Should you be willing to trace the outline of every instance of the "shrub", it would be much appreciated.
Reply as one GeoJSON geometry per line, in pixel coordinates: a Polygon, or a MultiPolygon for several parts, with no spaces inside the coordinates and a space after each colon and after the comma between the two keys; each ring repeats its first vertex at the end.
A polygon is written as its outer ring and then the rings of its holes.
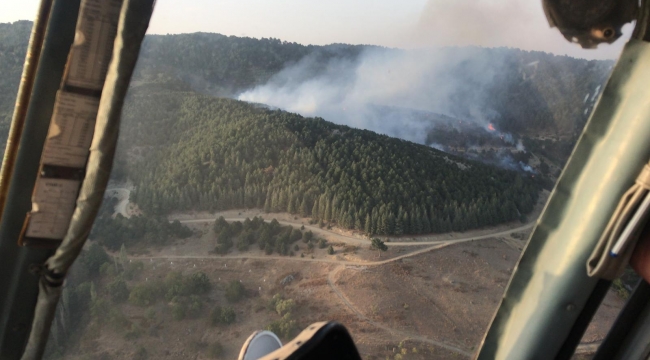
{"type": "Polygon", "coordinates": [[[107,319],[109,315],[111,309],[110,305],[106,298],[97,297],[91,301],[91,307],[90,305],[91,315],[95,318],[103,320],[107,319]]]}
{"type": "Polygon", "coordinates": [[[126,301],[129,297],[129,291],[127,287],[126,283],[123,279],[119,278],[107,284],[106,289],[111,300],[115,303],[120,303],[126,301]]]}
{"type": "Polygon", "coordinates": [[[295,306],[295,302],[292,298],[287,300],[281,300],[277,301],[275,308],[276,312],[281,316],[291,313],[295,306]]]}
{"type": "Polygon", "coordinates": [[[231,240],[228,240],[228,241],[224,243],[220,243],[215,246],[215,250],[214,248],[215,253],[222,255],[227,254],[229,250],[232,246],[233,244],[231,240]]]}
{"type": "Polygon", "coordinates": [[[132,288],[128,298],[129,302],[135,305],[142,306],[147,306],[153,304],[157,301],[160,296],[160,287],[156,283],[152,282],[137,285],[132,288]]]}
{"type": "Polygon", "coordinates": [[[196,295],[191,295],[188,300],[187,305],[187,309],[186,314],[191,317],[195,317],[199,316],[203,306],[203,303],[200,298],[196,295]]]}
{"type": "Polygon", "coordinates": [[[235,221],[230,224],[230,228],[231,232],[233,235],[237,235],[241,233],[243,229],[243,224],[239,221],[235,221]]]}
{"type": "Polygon", "coordinates": [[[171,309],[172,317],[173,319],[178,321],[184,319],[186,314],[186,309],[185,305],[181,302],[175,302],[171,305],[171,309]]]}
{"type": "Polygon", "coordinates": [[[175,271],[171,271],[165,276],[164,282],[163,289],[165,293],[165,298],[170,301],[177,296],[182,294],[184,289],[184,285],[183,276],[180,272],[175,271]]]}
{"type": "Polygon", "coordinates": [[[235,280],[232,280],[228,285],[226,289],[225,296],[228,301],[233,303],[238,301],[242,299],[245,293],[244,287],[242,283],[235,280]]]}
{"type": "Polygon", "coordinates": [[[276,311],[277,304],[281,301],[283,300],[283,298],[281,294],[277,293],[270,299],[267,305],[267,309],[270,311],[276,311]]]}
{"type": "Polygon", "coordinates": [[[290,238],[291,242],[294,242],[303,238],[303,234],[300,230],[296,229],[294,229],[291,233],[290,238]]]}
{"type": "Polygon", "coordinates": [[[286,338],[291,338],[294,334],[296,330],[296,322],[292,318],[290,313],[286,313],[280,320],[274,321],[267,325],[266,330],[270,331],[281,337],[286,338]]]}
{"type": "Polygon", "coordinates": [[[318,242],[319,248],[323,249],[327,247],[327,241],[324,239],[320,239],[318,242]]]}
{"type": "Polygon", "coordinates": [[[140,261],[136,261],[132,263],[128,263],[124,272],[124,277],[129,280],[132,279],[141,272],[144,268],[144,263],[140,261]]]}
{"type": "Polygon", "coordinates": [[[186,285],[183,292],[185,296],[186,295],[203,294],[208,292],[211,288],[210,280],[207,275],[203,272],[198,272],[192,274],[184,280],[186,285]]]}
{"type": "Polygon", "coordinates": [[[242,252],[248,250],[249,244],[247,240],[245,238],[241,237],[237,240],[237,249],[242,252]]]}
{"type": "Polygon", "coordinates": [[[218,234],[221,233],[222,230],[229,227],[229,225],[228,223],[223,216],[220,216],[215,222],[213,226],[213,228],[214,232],[218,234]]]}
{"type": "Polygon", "coordinates": [[[102,265],[110,260],[108,255],[105,251],[101,246],[94,242],[93,242],[87,251],[82,258],[82,263],[85,269],[89,275],[94,276],[98,274],[102,265]]]}
{"type": "Polygon", "coordinates": [[[209,279],[205,273],[201,272],[194,273],[188,276],[184,276],[179,272],[174,271],[167,274],[164,282],[165,292],[165,296],[168,301],[178,296],[188,296],[192,295],[203,294],[209,291],[211,287],[209,279]]]}
{"type": "Polygon", "coordinates": [[[106,276],[112,277],[116,275],[115,265],[113,263],[109,262],[105,262],[105,263],[101,265],[99,271],[101,275],[106,276]]]}
{"type": "Polygon", "coordinates": [[[236,314],[233,308],[229,306],[225,306],[227,307],[222,308],[220,318],[220,323],[225,324],[230,324],[235,322],[236,318],[236,314]]]}

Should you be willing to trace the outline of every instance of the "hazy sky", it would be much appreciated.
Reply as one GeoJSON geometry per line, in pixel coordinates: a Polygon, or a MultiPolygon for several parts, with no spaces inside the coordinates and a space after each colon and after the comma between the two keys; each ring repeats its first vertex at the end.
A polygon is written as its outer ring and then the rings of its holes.
{"type": "MultiPolygon", "coordinates": [[[[583,50],[565,40],[556,29],[549,28],[541,7],[541,0],[296,0],[158,0],[149,32],[157,34],[198,32],[216,32],[228,35],[258,37],[273,37],[305,44],[325,44],[337,42],[359,44],[372,44],[405,48],[457,45],[475,45],[489,47],[503,46],[544,51],[584,58],[616,58],[625,40],[621,39],[612,46],[603,46],[596,50],[583,50]]],[[[38,0],[0,0],[0,22],[11,22],[22,19],[33,19],[38,4],[38,0]]]]}

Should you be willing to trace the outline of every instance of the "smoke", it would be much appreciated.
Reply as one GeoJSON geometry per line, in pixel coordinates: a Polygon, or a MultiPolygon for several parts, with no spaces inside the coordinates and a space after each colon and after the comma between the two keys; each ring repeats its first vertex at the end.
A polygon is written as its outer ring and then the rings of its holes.
{"type": "Polygon", "coordinates": [[[520,168],[526,172],[535,173],[535,172],[532,167],[527,164],[524,164],[524,163],[520,161],[519,164],[520,168]]]}
{"type": "Polygon", "coordinates": [[[446,114],[487,125],[489,119],[495,115],[483,107],[488,86],[492,80],[499,62],[489,61],[477,61],[482,50],[477,48],[422,50],[402,50],[378,48],[368,48],[356,57],[331,57],[324,61],[322,54],[313,54],[305,57],[297,63],[290,65],[275,75],[265,84],[246,91],[238,95],[239,100],[266,104],[306,116],[317,116],[336,123],[366,129],[420,143],[424,143],[427,131],[446,114]]]}
{"type": "Polygon", "coordinates": [[[524,151],[524,152],[526,151],[524,146],[521,140],[520,139],[517,143],[516,148],[518,151],[524,151]]]}

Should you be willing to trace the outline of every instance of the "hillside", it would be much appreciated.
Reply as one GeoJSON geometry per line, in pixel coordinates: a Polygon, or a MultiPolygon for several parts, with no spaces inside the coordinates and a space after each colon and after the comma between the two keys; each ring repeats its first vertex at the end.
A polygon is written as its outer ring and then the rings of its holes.
{"type": "MultiPolygon", "coordinates": [[[[257,39],[208,33],[194,33],[175,35],[149,35],[145,40],[133,84],[163,84],[181,82],[188,88],[201,93],[225,97],[238,97],[241,93],[266,85],[273,85],[272,90],[283,90],[319,79],[328,82],[342,80],[331,77],[332,72],[345,79],[355,74],[369,57],[373,60],[424,59],[424,84],[412,84],[412,91],[398,94],[399,102],[406,104],[414,101],[402,99],[430,93],[430,98],[425,97],[413,108],[449,115],[463,120],[494,123],[498,130],[521,136],[535,137],[543,134],[567,142],[570,149],[587,118],[599,88],[604,82],[613,63],[609,61],[593,61],[515,49],[447,48],[425,51],[390,49],[373,46],[337,44],[325,46],[309,46],[272,39],[257,39]],[[288,77],[280,76],[287,71],[291,72],[288,77]]],[[[0,137],[10,118],[32,22],[20,21],[13,24],[0,24],[0,69],[3,75],[0,84],[0,137]]],[[[378,120],[367,124],[366,128],[383,133],[378,120]]],[[[398,68],[411,67],[414,62],[398,63],[387,64],[398,68]]],[[[341,116],[333,115],[326,120],[343,123],[341,116]]],[[[389,133],[390,135],[409,139],[413,136],[389,133]]],[[[425,131],[434,131],[436,122],[425,131]]],[[[340,86],[344,87],[351,85],[344,82],[340,86]]],[[[568,147],[564,142],[557,146],[568,147]]],[[[391,103],[373,105],[397,105],[391,103]]],[[[417,142],[424,142],[424,137],[417,142]]]]}
{"type": "MultiPolygon", "coordinates": [[[[132,177],[138,185],[137,203],[151,214],[165,214],[173,210],[217,210],[241,207],[263,207],[267,210],[297,212],[374,233],[410,233],[468,229],[516,219],[529,212],[539,187],[531,179],[368,131],[333,124],[350,123],[342,119],[345,112],[331,112],[324,121],[209,96],[234,97],[265,86],[272,91],[291,89],[313,81],[319,84],[330,82],[344,88],[356,85],[345,81],[361,71],[370,60],[384,66],[397,64],[408,70],[409,60],[436,58],[434,63],[425,62],[424,77],[395,96],[401,101],[359,103],[372,122],[351,125],[411,140],[416,132],[422,143],[434,146],[446,140],[445,151],[497,165],[524,171],[534,159],[542,175],[557,174],[586,119],[612,62],[590,61],[514,49],[447,48],[427,51],[411,51],[359,45],[306,46],[273,39],[254,39],[203,33],[147,36],[125,110],[124,125],[114,177],[132,177]],[[410,92],[427,93],[420,105],[431,102],[430,110],[409,101],[410,92]],[[498,129],[494,133],[485,132],[488,121],[498,129]],[[536,156],[521,152],[517,140],[536,156]],[[386,131],[386,124],[402,133],[386,131]]],[[[2,78],[0,104],[0,131],[6,135],[22,63],[31,22],[0,25],[2,78]]],[[[548,188],[554,179],[534,179],[548,188]]]]}
{"type": "Polygon", "coordinates": [[[569,136],[581,129],[586,119],[584,111],[586,94],[593,95],[597,87],[604,83],[613,61],[590,61],[545,53],[506,48],[487,49],[483,48],[440,48],[429,54],[424,52],[340,44],[325,46],[306,46],[274,39],[256,39],[205,33],[189,34],[148,36],[144,45],[136,77],[146,82],[170,76],[184,81],[198,91],[215,95],[231,97],[251,88],[267,83],[275,74],[298,63],[307,69],[301,68],[299,81],[305,81],[316,78],[342,62],[351,67],[368,52],[377,53],[384,57],[410,55],[440,58],[435,65],[440,68],[435,73],[445,74],[443,78],[436,77],[437,81],[453,81],[457,84],[449,95],[447,112],[456,117],[464,118],[476,116],[475,111],[481,109],[483,118],[492,118],[503,131],[534,134],[540,130],[569,136]]]}
{"type": "Polygon", "coordinates": [[[375,234],[411,234],[469,229],[518,219],[532,210],[539,188],[537,184],[518,174],[455,157],[425,146],[363,130],[338,125],[316,118],[309,118],[233,100],[214,98],[190,92],[158,90],[149,87],[133,91],[125,109],[122,145],[126,148],[139,144],[131,153],[127,171],[138,189],[134,199],[148,213],[162,214],[172,211],[263,207],[266,211],[298,213],[375,234]]]}
{"type": "Polygon", "coordinates": [[[5,143],[9,130],[19,83],[26,54],[26,50],[32,25],[31,21],[18,21],[14,23],[0,23],[0,75],[0,113],[0,147],[4,153],[5,143]]]}

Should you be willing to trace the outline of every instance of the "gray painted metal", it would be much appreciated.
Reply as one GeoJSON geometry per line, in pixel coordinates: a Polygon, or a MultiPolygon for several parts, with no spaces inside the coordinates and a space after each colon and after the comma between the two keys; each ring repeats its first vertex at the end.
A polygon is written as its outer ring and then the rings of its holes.
{"type": "Polygon", "coordinates": [[[631,360],[648,359],[650,355],[650,304],[647,304],[635,322],[632,326],[628,335],[621,345],[620,352],[611,360],[631,360]]]}
{"type": "Polygon", "coordinates": [[[650,156],[650,65],[650,44],[634,39],[627,44],[579,141],[548,203],[514,272],[500,306],[477,354],[477,359],[551,359],[556,356],[598,280],[587,276],[585,265],[590,254],[602,233],[620,198],[633,182],[650,156]]]}

